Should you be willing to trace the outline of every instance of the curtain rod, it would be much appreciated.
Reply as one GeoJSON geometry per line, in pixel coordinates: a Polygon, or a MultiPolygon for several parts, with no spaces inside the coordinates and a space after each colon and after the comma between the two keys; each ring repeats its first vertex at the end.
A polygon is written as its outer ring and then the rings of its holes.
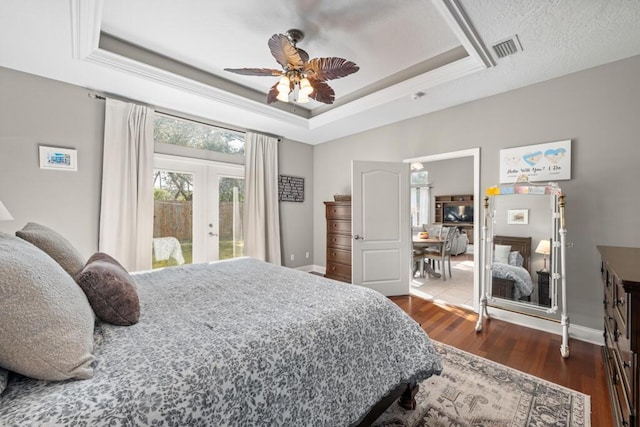
{"type": "MultiPolygon", "coordinates": [[[[197,123],[209,126],[213,126],[230,131],[235,132],[245,133],[254,131],[250,130],[240,130],[204,122],[198,120],[187,118],[174,114],[161,111],[155,108],[153,108],[155,112],[168,116],[184,120],[188,120],[197,123]]],[[[93,93],[88,93],[89,98],[100,100],[105,100],[108,99],[104,96],[93,93]]],[[[277,135],[269,134],[262,132],[258,132],[265,135],[277,138],[278,142],[282,142],[283,137],[277,135]]],[[[138,102],[124,98],[113,97],[116,99],[125,100],[129,102],[137,103],[138,102]]]]}

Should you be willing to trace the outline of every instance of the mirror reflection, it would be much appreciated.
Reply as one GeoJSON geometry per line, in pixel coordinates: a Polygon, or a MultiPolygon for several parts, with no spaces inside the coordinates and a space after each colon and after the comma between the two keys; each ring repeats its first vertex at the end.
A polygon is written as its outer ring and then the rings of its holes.
{"type": "Polygon", "coordinates": [[[553,197],[549,195],[512,194],[492,196],[490,202],[490,210],[492,214],[493,257],[490,293],[493,299],[501,299],[519,302],[523,304],[550,308],[552,296],[549,291],[549,271],[546,265],[547,256],[550,254],[549,243],[554,233],[553,226],[553,197]]]}

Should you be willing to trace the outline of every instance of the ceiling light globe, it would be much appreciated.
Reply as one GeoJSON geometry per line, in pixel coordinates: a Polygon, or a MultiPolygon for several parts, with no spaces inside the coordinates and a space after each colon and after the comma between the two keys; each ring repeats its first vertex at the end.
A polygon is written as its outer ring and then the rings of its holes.
{"type": "Polygon", "coordinates": [[[276,99],[283,102],[288,102],[289,100],[289,94],[286,92],[280,91],[280,89],[276,99]]]}
{"type": "MultiPolygon", "coordinates": [[[[313,92],[313,88],[307,78],[303,78],[300,82],[300,86],[299,93],[305,97],[307,97],[313,92]]],[[[308,98],[307,101],[308,103],[308,98]]]]}
{"type": "Polygon", "coordinates": [[[288,94],[290,90],[290,81],[288,77],[283,75],[276,87],[280,95],[284,94],[288,94]]]}

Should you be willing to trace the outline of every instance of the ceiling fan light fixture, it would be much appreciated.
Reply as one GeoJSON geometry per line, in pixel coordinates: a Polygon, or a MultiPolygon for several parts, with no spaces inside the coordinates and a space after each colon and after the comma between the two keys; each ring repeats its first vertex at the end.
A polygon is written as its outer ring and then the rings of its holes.
{"type": "Polygon", "coordinates": [[[276,101],[289,102],[289,96],[293,91],[293,101],[301,103],[309,102],[310,98],[325,104],[332,104],[335,97],[335,92],[325,81],[345,77],[358,71],[359,67],[354,63],[343,58],[333,57],[316,58],[310,59],[308,53],[295,45],[304,38],[304,34],[301,30],[291,29],[286,34],[274,34],[269,40],[268,45],[274,58],[282,67],[284,71],[267,68],[227,68],[223,70],[243,75],[260,76],[282,76],[278,83],[271,86],[267,96],[267,103],[272,103],[276,101]]]}

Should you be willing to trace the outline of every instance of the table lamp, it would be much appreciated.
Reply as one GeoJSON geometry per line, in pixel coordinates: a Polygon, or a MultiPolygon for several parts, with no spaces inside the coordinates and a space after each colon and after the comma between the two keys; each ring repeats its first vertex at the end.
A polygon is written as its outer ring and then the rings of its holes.
{"type": "Polygon", "coordinates": [[[547,268],[546,267],[546,256],[551,253],[550,252],[550,241],[548,240],[540,240],[540,241],[535,250],[536,253],[543,254],[543,258],[544,264],[543,268],[540,272],[548,272],[547,268]]]}

